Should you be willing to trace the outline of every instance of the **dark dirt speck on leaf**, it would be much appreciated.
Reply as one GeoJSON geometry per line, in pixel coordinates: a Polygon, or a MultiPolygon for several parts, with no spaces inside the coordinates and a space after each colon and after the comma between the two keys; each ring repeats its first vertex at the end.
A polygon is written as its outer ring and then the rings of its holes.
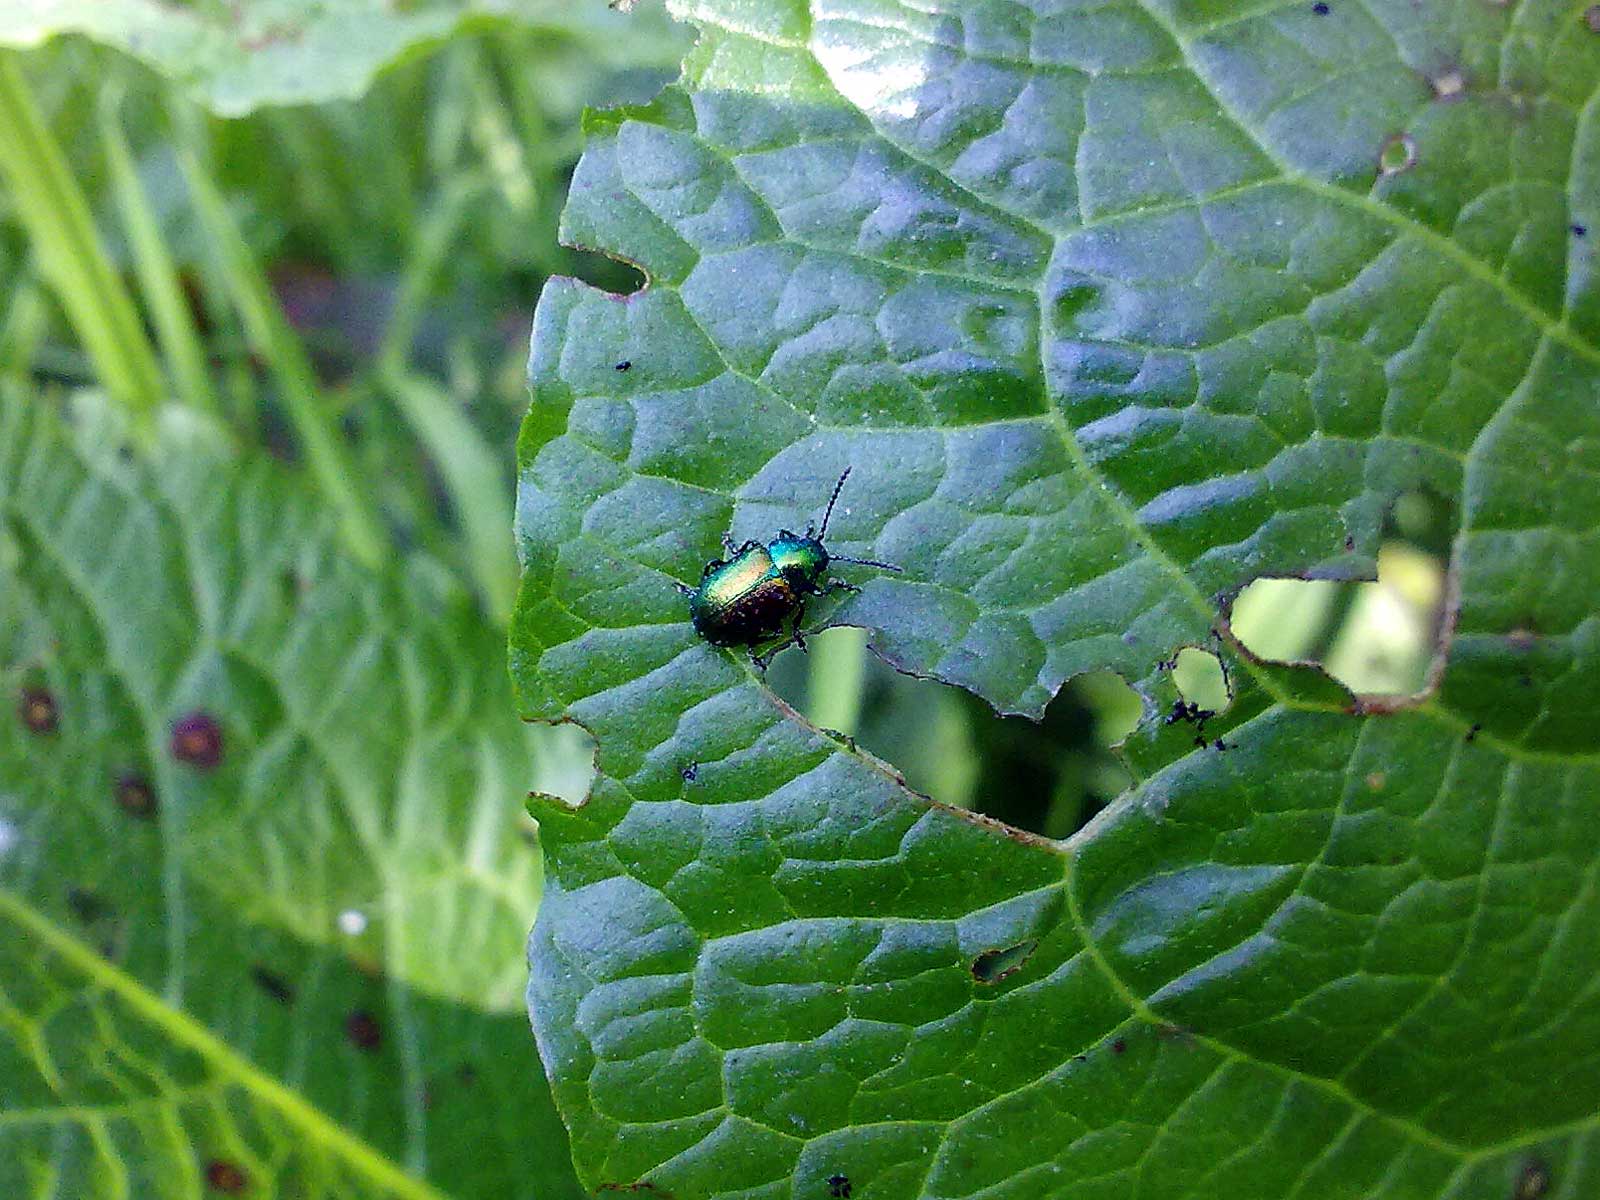
{"type": "Polygon", "coordinates": [[[1318,0],[1312,6],[1312,11],[1315,15],[1322,16],[1329,15],[1331,10],[1330,5],[1322,0],[1318,0]]]}
{"type": "Polygon", "coordinates": [[[251,976],[259,988],[274,1000],[286,1005],[293,1003],[296,995],[294,988],[287,980],[258,963],[251,968],[251,976]]]}
{"type": "Polygon", "coordinates": [[[92,889],[74,886],[67,890],[67,904],[74,916],[80,923],[88,925],[109,914],[111,910],[111,905],[92,889]]]}

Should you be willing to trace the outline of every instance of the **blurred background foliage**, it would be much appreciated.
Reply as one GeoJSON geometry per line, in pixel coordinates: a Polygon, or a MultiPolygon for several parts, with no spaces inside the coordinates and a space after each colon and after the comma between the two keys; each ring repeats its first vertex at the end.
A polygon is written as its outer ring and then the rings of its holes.
{"type": "MultiPolygon", "coordinates": [[[[557,222],[581,142],[582,109],[645,99],[672,75],[689,36],[641,6],[631,33],[605,42],[493,21],[468,25],[381,73],[358,99],[267,109],[227,120],[197,107],[177,85],[119,52],[70,36],[0,58],[0,379],[38,404],[60,405],[77,389],[100,387],[122,402],[137,430],[170,402],[204,412],[231,432],[245,455],[277,458],[335,511],[350,556],[368,564],[420,550],[474,591],[484,621],[504,627],[516,585],[511,536],[513,437],[527,403],[525,368],[531,311],[544,279],[564,273],[625,293],[643,282],[630,266],[557,244],[557,222]]],[[[869,653],[862,631],[841,628],[811,640],[811,654],[784,653],[770,671],[774,688],[811,717],[899,767],[920,791],[1059,838],[1082,826],[1128,783],[1113,746],[1141,719],[1138,699],[1119,677],[1099,672],[1071,681],[1038,724],[1001,716],[964,692],[896,674],[869,653]]],[[[1415,494],[1396,505],[1374,583],[1258,580],[1232,603],[1232,633],[1263,658],[1318,661],[1355,691],[1406,695],[1424,685],[1447,591],[1442,571],[1451,516],[1434,498],[1415,494]]],[[[587,787],[591,749],[575,729],[532,729],[533,788],[575,798],[587,787]]],[[[1228,703],[1218,660],[1199,646],[1173,663],[1184,706],[1145,719],[1189,722],[1204,737],[1204,716],[1228,703]]],[[[23,676],[3,663],[10,691],[26,699],[23,676]]],[[[498,836],[517,840],[526,831],[509,823],[498,836]]]]}

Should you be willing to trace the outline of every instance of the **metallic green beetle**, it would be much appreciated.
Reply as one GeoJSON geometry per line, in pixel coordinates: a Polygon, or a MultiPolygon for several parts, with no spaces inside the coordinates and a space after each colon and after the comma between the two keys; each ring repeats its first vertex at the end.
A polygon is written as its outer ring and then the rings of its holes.
{"type": "Polygon", "coordinates": [[[833,508],[850,473],[848,466],[835,485],[819,531],[810,525],[803,536],[784,529],[765,545],[753,539],[736,548],[725,534],[722,545],[729,557],[707,563],[697,588],[679,584],[679,591],[689,598],[689,615],[696,632],[714,645],[756,647],[779,636],[788,624],[790,637],[764,656],[754,656],[758,665],[764,667],[778,651],[793,643],[804,649],[804,636],[799,628],[807,596],[861,590],[844,580],[822,578],[830,563],[847,562],[894,571],[901,569],[889,563],[831,555],[823,543],[833,508]]]}

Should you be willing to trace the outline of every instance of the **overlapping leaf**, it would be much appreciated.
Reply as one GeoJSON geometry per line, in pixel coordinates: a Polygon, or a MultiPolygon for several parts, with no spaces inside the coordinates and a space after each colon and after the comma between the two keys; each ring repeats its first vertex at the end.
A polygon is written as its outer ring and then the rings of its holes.
{"type": "Polygon", "coordinates": [[[508,18],[558,37],[579,38],[598,59],[636,65],[655,49],[665,63],[679,44],[658,13],[641,13],[632,21],[600,4],[570,4],[555,0],[432,0],[405,4],[379,0],[254,0],[224,5],[177,5],[158,0],[10,0],[0,11],[0,45],[34,46],[58,34],[78,33],[131,54],[185,85],[199,101],[223,115],[241,115],[264,105],[300,104],[351,98],[361,93],[379,70],[411,52],[440,41],[468,22],[508,18]]]}
{"type": "Polygon", "coordinates": [[[683,84],[650,106],[596,116],[566,218],[569,237],[640,263],[651,284],[627,299],[555,282],[538,306],[519,504],[525,582],[511,646],[525,711],[595,732],[601,776],[583,808],[540,807],[552,879],[532,942],[534,1024],[588,1184],[647,1182],[676,1196],[1051,1196],[1584,1196],[1593,1190],[1600,1010],[1595,968],[1597,729],[1595,446],[1600,445],[1598,35],[1579,11],[1552,4],[1227,4],[695,0],[678,7],[703,29],[683,84]],[[932,806],[885,768],[785,709],[742,657],[696,640],[671,583],[694,581],[724,532],[759,537],[813,515],[844,465],[856,468],[830,535],[840,552],[903,563],[904,575],[859,573],[863,594],[811,617],[869,626],[875,647],[901,668],[973,689],[1003,710],[1037,713],[1066,677],[1108,665],[1159,697],[1163,661],[1217,629],[1228,595],[1260,574],[1365,571],[1389,503],[1423,489],[1455,505],[1453,637],[1435,697],[1400,715],[1365,715],[1317,675],[1233,662],[1237,695],[1218,746],[1157,729],[1139,737],[1140,788],[1062,846],[932,806]]]}
{"type": "Polygon", "coordinates": [[[127,454],[110,411],[80,397],[70,427],[40,398],[0,403],[0,654],[12,716],[0,726],[0,1144],[0,1195],[157,1196],[176,1189],[257,1196],[568,1196],[573,1186],[553,1113],[527,1044],[517,946],[539,895],[537,850],[515,832],[531,768],[530,750],[510,714],[496,639],[462,587],[421,559],[377,577],[349,563],[306,487],[271,464],[245,462],[197,418],[171,413],[151,456],[127,454]]]}

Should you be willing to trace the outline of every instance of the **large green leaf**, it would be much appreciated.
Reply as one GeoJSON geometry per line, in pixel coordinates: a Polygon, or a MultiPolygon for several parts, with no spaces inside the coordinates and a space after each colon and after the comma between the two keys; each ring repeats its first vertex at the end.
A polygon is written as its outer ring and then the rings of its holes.
{"type": "Polygon", "coordinates": [[[539,861],[519,808],[534,769],[529,745],[513,717],[498,639],[461,584],[420,559],[375,576],[349,562],[304,481],[239,455],[194,415],[167,413],[152,457],[126,455],[113,412],[89,396],[75,402],[69,427],[46,403],[8,395],[0,406],[0,656],[12,718],[0,724],[0,1196],[185,1196],[243,1179],[247,1196],[571,1196],[575,1191],[562,1137],[528,1041],[519,946],[539,895],[539,861]]]}
{"type": "Polygon", "coordinates": [[[58,34],[78,33],[130,53],[186,86],[198,100],[222,115],[240,115],[265,105],[303,104],[357,96],[381,68],[412,52],[439,42],[465,24],[509,18],[556,38],[578,38],[597,60],[634,65],[651,60],[668,61],[682,45],[658,12],[624,16],[599,3],[569,3],[565,0],[423,0],[398,4],[392,0],[244,0],[235,3],[178,5],[162,0],[8,0],[0,9],[0,45],[35,46],[58,34]]]}
{"type": "Polygon", "coordinates": [[[587,1184],[647,1182],[681,1199],[837,1195],[873,1197],[1581,1197],[1600,1189],[1600,960],[1598,534],[1592,501],[1599,443],[1600,37],[1578,7],[1534,0],[1511,7],[1430,2],[1243,4],[685,0],[678,8],[703,29],[683,83],[650,106],[598,115],[572,189],[567,235],[640,264],[651,284],[627,299],[553,281],[538,305],[518,506],[525,574],[511,645],[527,715],[580,722],[597,736],[600,777],[584,806],[539,805],[550,880],[532,940],[534,1026],[587,1184]],[[1234,705],[1199,749],[1189,728],[1150,723],[1129,748],[1142,782],[1067,843],[1046,842],[925,801],[885,766],[783,706],[744,656],[697,640],[672,583],[693,583],[724,532],[761,537],[814,516],[843,466],[855,467],[829,537],[840,552],[902,563],[903,575],[852,570],[864,592],[808,617],[868,626],[876,650],[902,669],[972,689],[1002,710],[1036,714],[1069,676],[1111,666],[1159,703],[1172,698],[1163,667],[1183,644],[1217,644],[1234,678],[1234,705]],[[1227,598],[1259,575],[1367,573],[1389,505],[1420,489],[1455,505],[1450,628],[1433,691],[1400,709],[1354,701],[1321,676],[1247,662],[1223,637],[1227,598]]]}

